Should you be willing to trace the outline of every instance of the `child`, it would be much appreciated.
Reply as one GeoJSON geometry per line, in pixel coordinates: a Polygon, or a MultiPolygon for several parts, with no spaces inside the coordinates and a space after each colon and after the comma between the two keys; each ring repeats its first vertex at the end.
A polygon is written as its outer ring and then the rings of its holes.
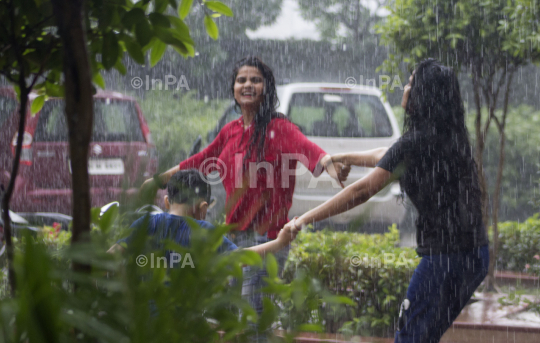
{"type": "MultiPolygon", "coordinates": [[[[189,246],[190,240],[190,228],[184,217],[194,218],[197,224],[203,229],[213,229],[212,225],[204,220],[209,206],[211,192],[210,187],[202,178],[196,169],[177,171],[167,184],[168,195],[164,196],[165,207],[169,212],[160,213],[149,217],[145,216],[134,222],[131,226],[134,230],[130,236],[120,240],[109,249],[109,253],[126,250],[122,245],[128,245],[140,229],[146,225],[148,235],[153,236],[156,243],[164,239],[170,239],[182,246],[189,246]]],[[[292,228],[280,231],[276,239],[267,243],[246,248],[263,256],[267,253],[274,253],[286,246],[296,237],[298,231],[292,228]]],[[[236,250],[237,246],[224,236],[223,242],[218,251],[223,252],[236,250]]]]}

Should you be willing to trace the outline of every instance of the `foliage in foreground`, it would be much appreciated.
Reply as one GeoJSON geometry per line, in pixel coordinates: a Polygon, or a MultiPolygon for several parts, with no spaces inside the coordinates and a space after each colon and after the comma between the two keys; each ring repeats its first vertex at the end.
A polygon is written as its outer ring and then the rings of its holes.
{"type": "Polygon", "coordinates": [[[344,296],[352,300],[347,306],[336,309],[323,303],[314,311],[301,313],[305,320],[321,320],[325,326],[326,332],[335,332],[340,331],[346,334],[359,334],[369,336],[394,336],[394,324],[399,314],[399,306],[406,292],[411,275],[419,261],[413,248],[398,248],[399,232],[394,224],[387,233],[372,235],[340,232],[322,231],[299,235],[289,255],[284,278],[291,279],[300,272],[310,277],[318,279],[322,287],[328,289],[338,296],[344,296]]]}
{"type": "MultiPolygon", "coordinates": [[[[91,233],[91,243],[67,246],[67,234],[48,227],[35,236],[26,234],[18,240],[15,263],[17,287],[15,297],[0,299],[0,342],[69,342],[73,341],[112,342],[193,342],[248,341],[256,328],[249,323],[258,323],[258,331],[274,327],[282,307],[293,313],[306,308],[302,301],[308,293],[318,293],[320,301],[336,304],[348,300],[333,297],[327,298],[321,288],[315,288],[316,282],[305,277],[296,279],[287,286],[277,276],[277,263],[271,254],[263,261],[259,255],[248,251],[220,254],[216,252],[224,235],[231,227],[222,226],[210,231],[192,226],[192,247],[186,248],[169,241],[165,243],[162,250],[148,251],[144,233],[139,234],[123,255],[105,253],[116,238],[119,228],[114,224],[117,210],[113,207],[100,218],[97,211],[93,211],[95,226],[91,233]],[[271,296],[266,299],[263,313],[259,317],[241,295],[242,265],[262,266],[264,263],[269,273],[267,291],[271,296]],[[180,268],[164,268],[164,263],[158,261],[168,249],[181,254],[180,268]],[[68,267],[74,262],[92,265],[92,274],[75,273],[68,267]]],[[[297,320],[291,330],[321,330],[318,322],[302,323],[297,320]]]]}

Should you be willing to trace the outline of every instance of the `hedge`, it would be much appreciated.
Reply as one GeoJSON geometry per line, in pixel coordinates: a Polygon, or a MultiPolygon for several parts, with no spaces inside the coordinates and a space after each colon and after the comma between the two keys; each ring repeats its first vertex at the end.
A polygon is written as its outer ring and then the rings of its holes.
{"type": "Polygon", "coordinates": [[[523,222],[511,222],[511,221],[499,223],[499,248],[497,260],[497,269],[540,274],[540,219],[538,213],[523,222]]]}
{"type": "Polygon", "coordinates": [[[293,244],[284,273],[284,278],[291,281],[299,272],[319,280],[322,286],[338,295],[350,298],[354,304],[336,308],[321,302],[317,311],[304,314],[305,318],[311,316],[313,320],[321,319],[327,332],[338,332],[374,336],[393,336],[401,302],[405,296],[409,281],[419,259],[414,249],[398,247],[399,233],[395,225],[390,227],[388,233],[371,235],[365,234],[325,231],[301,233],[293,244]]]}

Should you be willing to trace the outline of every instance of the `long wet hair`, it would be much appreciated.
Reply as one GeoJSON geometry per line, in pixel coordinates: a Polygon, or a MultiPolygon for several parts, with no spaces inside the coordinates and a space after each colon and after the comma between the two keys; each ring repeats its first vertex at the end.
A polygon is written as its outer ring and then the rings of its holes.
{"type": "Polygon", "coordinates": [[[421,192],[437,192],[443,184],[452,184],[461,189],[453,194],[445,194],[445,204],[451,204],[457,201],[459,194],[464,192],[462,188],[465,178],[473,178],[469,184],[473,187],[467,190],[467,194],[473,199],[476,207],[480,202],[480,191],[476,166],[465,122],[465,112],[457,77],[452,69],[441,64],[435,59],[429,58],[418,64],[411,85],[410,95],[406,105],[404,123],[404,134],[422,138],[415,141],[415,148],[410,150],[405,157],[407,167],[400,179],[401,190],[417,187],[419,183],[423,185],[421,192]]]}
{"type": "MultiPolygon", "coordinates": [[[[275,78],[271,69],[262,60],[255,56],[248,55],[235,63],[231,80],[231,93],[234,99],[234,88],[236,77],[241,67],[248,66],[255,67],[260,71],[263,77],[264,87],[263,100],[253,120],[254,128],[254,132],[251,138],[247,153],[244,158],[244,161],[248,160],[251,156],[253,149],[256,149],[257,157],[258,162],[262,160],[264,155],[264,147],[266,136],[267,127],[271,120],[275,118],[286,118],[284,115],[276,112],[279,101],[277,95],[275,78]]],[[[238,108],[240,107],[235,98],[235,103],[238,108]]]]}
{"type": "Polygon", "coordinates": [[[452,134],[462,139],[467,143],[469,142],[467,129],[465,125],[464,116],[465,112],[458,81],[454,72],[451,68],[441,65],[436,59],[430,58],[421,62],[417,67],[411,85],[410,95],[405,109],[404,132],[417,129],[421,129],[430,136],[436,136],[452,134]]]}

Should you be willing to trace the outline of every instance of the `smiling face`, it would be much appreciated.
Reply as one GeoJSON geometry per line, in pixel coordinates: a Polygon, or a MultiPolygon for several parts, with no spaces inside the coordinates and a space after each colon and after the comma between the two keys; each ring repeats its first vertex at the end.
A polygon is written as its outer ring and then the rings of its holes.
{"type": "Polygon", "coordinates": [[[235,79],[234,88],[234,97],[237,103],[243,108],[258,108],[263,101],[264,85],[264,79],[262,74],[256,67],[248,66],[244,66],[239,69],[235,79]]]}

